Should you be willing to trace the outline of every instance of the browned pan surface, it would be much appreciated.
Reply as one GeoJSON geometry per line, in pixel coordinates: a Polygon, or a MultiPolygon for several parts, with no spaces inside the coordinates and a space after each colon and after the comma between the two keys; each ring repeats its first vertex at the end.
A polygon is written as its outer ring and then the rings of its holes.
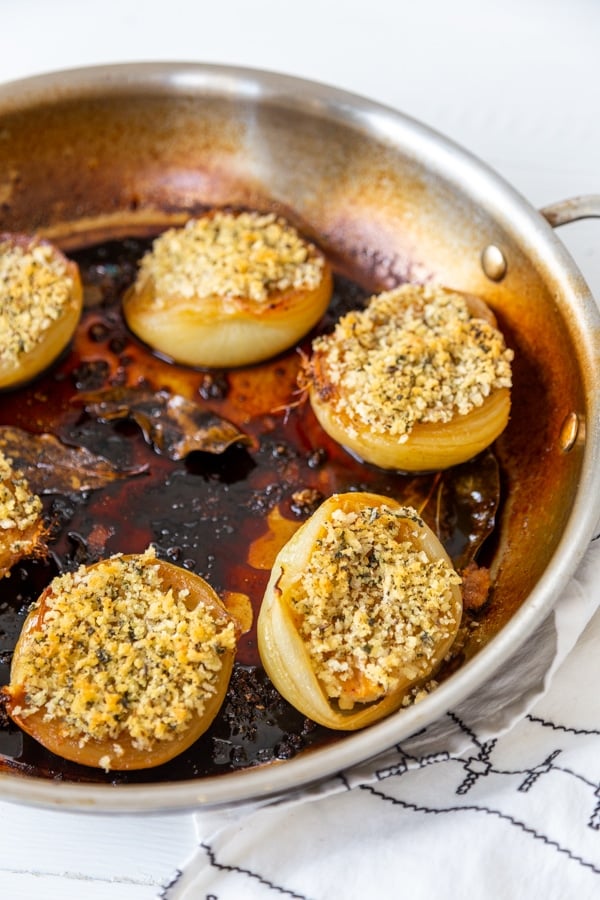
{"type": "MultiPolygon", "coordinates": [[[[127,505],[138,512],[119,526],[125,495],[123,486],[78,510],[54,548],[63,561],[90,552],[90,535],[113,529],[102,549],[135,553],[163,531],[163,549],[182,558],[227,590],[246,590],[258,604],[266,571],[249,563],[249,548],[258,553],[266,534],[288,528],[273,516],[300,522],[311,504],[294,504],[293,496],[308,487],[316,496],[358,485],[404,497],[411,481],[366,468],[327,442],[303,405],[284,416],[299,362],[294,352],[266,365],[228,375],[190,372],[151,357],[130,338],[118,317],[118,294],[132,274],[142,242],[91,249],[108,240],[141,239],[214,204],[281,210],[327,251],[337,271],[337,293],[330,317],[372,292],[406,280],[432,280],[483,296],[493,308],[515,354],[513,408],[509,427],[494,449],[501,479],[500,520],[482,553],[493,574],[491,599],[460,661],[474,657],[423,703],[353,738],[319,734],[287,709],[274,713],[280,734],[269,734],[271,766],[230,765],[222,777],[204,753],[178,771],[145,775],[150,784],[114,787],[61,784],[5,773],[2,784],[20,800],[114,809],[157,809],[241,801],[283,791],[385,750],[477,688],[547,613],[582,553],[598,513],[587,500],[597,494],[597,320],[594,305],[575,268],[546,223],[503,183],[469,156],[403,116],[333,90],[271,75],[210,67],[165,65],[117,67],[31,80],[0,91],[0,229],[43,233],[77,256],[88,273],[88,310],[72,352],[36,389],[0,401],[1,423],[62,432],[101,446],[107,432],[83,420],[76,393],[142,377],[156,390],[162,387],[197,398],[250,433],[256,449],[198,472],[205,462],[172,467],[126,425],[114,426],[113,443],[123,442],[132,460],[150,465],[156,476],[127,486],[127,505]],[[196,509],[199,529],[165,515],[159,482],[194,479],[218,486],[196,509]],[[508,266],[500,282],[487,277],[481,264],[482,251],[491,244],[501,249],[508,266]],[[566,451],[564,425],[575,414],[581,423],[575,444],[566,451]],[[225,518],[236,539],[223,527],[215,552],[206,546],[225,518]],[[245,515],[234,525],[231,515],[244,497],[245,515]],[[114,306],[100,303],[101,291],[112,295],[114,306]]],[[[31,753],[27,763],[32,776],[53,775],[55,763],[31,753]]],[[[241,680],[239,690],[263,705],[269,687],[241,680]]],[[[252,631],[240,651],[240,665],[255,666],[257,661],[252,631]]]]}

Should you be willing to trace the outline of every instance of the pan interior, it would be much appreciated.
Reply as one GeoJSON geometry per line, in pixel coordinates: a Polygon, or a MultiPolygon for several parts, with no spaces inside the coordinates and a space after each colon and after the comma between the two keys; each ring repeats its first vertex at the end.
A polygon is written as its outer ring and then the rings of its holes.
{"type": "MultiPolygon", "coordinates": [[[[120,67],[67,73],[0,89],[0,229],[6,231],[38,232],[69,252],[110,238],[143,237],[216,205],[279,211],[325,248],[339,272],[353,276],[366,291],[379,291],[404,281],[434,282],[482,296],[494,310],[515,356],[513,402],[510,424],[496,447],[502,465],[505,502],[493,562],[493,593],[490,610],[466,656],[477,657],[480,680],[500,665],[511,647],[525,638],[546,611],[575,566],[598,515],[583,498],[600,495],[593,472],[597,449],[596,371],[598,324],[588,291],[550,229],[512,190],[463,151],[399,114],[334,90],[265,73],[214,67],[165,65],[120,67]],[[487,277],[482,266],[482,252],[492,244],[506,260],[506,273],[498,282],[487,277]],[[565,441],[565,422],[580,423],[568,448],[565,441]]],[[[124,808],[162,808],[250,800],[254,791],[273,793],[291,786],[285,763],[268,775],[235,776],[225,788],[220,778],[185,796],[183,784],[165,796],[165,786],[144,786],[144,796],[117,802],[124,808]]],[[[459,672],[424,703],[419,717],[440,715],[446,689],[452,701],[476,689],[477,681],[459,672]]],[[[29,793],[26,780],[2,777],[18,800],[60,804],[61,785],[47,784],[29,793]]],[[[332,750],[324,748],[302,763],[302,780],[312,781],[338,767],[332,750]]],[[[345,763],[374,755],[389,746],[389,726],[380,739],[377,727],[358,741],[345,763]]],[[[83,788],[70,796],[69,805],[101,807],[107,802],[100,787],[83,788]]],[[[418,721],[408,710],[395,716],[395,741],[410,735],[418,721]]]]}

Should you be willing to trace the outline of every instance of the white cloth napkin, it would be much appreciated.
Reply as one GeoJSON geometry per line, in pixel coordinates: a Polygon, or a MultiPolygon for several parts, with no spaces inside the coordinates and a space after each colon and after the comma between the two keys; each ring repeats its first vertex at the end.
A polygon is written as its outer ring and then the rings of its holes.
{"type": "Polygon", "coordinates": [[[600,541],[592,541],[580,567],[551,614],[525,646],[477,695],[436,723],[367,764],[346,771],[321,786],[282,803],[242,812],[196,814],[198,849],[160,895],[167,900],[265,900],[276,895],[304,900],[344,900],[397,897],[452,900],[469,896],[498,900],[600,897],[600,541]]]}

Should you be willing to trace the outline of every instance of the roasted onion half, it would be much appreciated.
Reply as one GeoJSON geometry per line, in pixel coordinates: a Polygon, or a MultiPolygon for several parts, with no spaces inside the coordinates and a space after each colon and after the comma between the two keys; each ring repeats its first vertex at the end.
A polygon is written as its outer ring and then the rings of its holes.
{"type": "Polygon", "coordinates": [[[51,365],[64,350],[73,336],[81,314],[83,299],[83,293],[78,267],[55,247],[46,241],[22,234],[2,233],[0,237],[0,388],[12,388],[30,381],[51,365]]]}
{"type": "Polygon", "coordinates": [[[166,762],[187,749],[210,726],[224,699],[233,665],[239,628],[210,586],[198,575],[156,558],[151,548],[145,554],[116,556],[54,579],[29,613],[13,654],[10,685],[4,689],[7,712],[17,725],[50,751],[66,759],[89,766],[120,770],[149,768],[166,762]]]}
{"type": "Polygon", "coordinates": [[[509,420],[512,350],[507,348],[490,308],[479,298],[432,286],[408,285],[373,297],[365,310],[349,313],[338,322],[333,333],[316,339],[305,373],[311,404],[320,425],[333,439],[364,460],[384,468],[415,472],[448,468],[468,460],[490,445],[504,430],[509,420]]]}
{"type": "Polygon", "coordinates": [[[292,705],[313,720],[331,729],[356,730],[379,720],[413,699],[410,695],[431,681],[456,638],[462,615],[460,580],[439,540],[413,509],[383,496],[361,492],[333,495],[302,525],[277,556],[258,617],[258,643],[261,660],[275,687],[292,705]]]}
{"type": "Polygon", "coordinates": [[[23,473],[13,467],[12,461],[0,451],[0,578],[8,574],[13,566],[22,559],[28,557],[43,556],[46,552],[46,531],[43,519],[43,509],[41,500],[31,489],[23,473]]]}
{"type": "Polygon", "coordinates": [[[153,248],[142,260],[136,282],[126,294],[123,303],[124,316],[132,332],[154,350],[179,363],[197,367],[235,367],[255,363],[274,356],[293,345],[321,319],[328,305],[332,291],[332,274],[326,259],[316,246],[304,240],[295,229],[279,216],[250,212],[232,213],[218,211],[187,223],[184,228],[167,230],[154,241],[153,248]]]}

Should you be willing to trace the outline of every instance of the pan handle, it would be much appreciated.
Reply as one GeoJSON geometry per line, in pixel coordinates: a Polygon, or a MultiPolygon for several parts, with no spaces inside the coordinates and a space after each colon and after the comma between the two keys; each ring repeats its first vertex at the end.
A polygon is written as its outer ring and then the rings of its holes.
{"type": "Polygon", "coordinates": [[[551,226],[555,227],[570,223],[579,220],[589,218],[600,218],[600,194],[593,194],[589,195],[584,195],[568,199],[552,204],[540,209],[541,216],[544,216],[551,226]]]}

